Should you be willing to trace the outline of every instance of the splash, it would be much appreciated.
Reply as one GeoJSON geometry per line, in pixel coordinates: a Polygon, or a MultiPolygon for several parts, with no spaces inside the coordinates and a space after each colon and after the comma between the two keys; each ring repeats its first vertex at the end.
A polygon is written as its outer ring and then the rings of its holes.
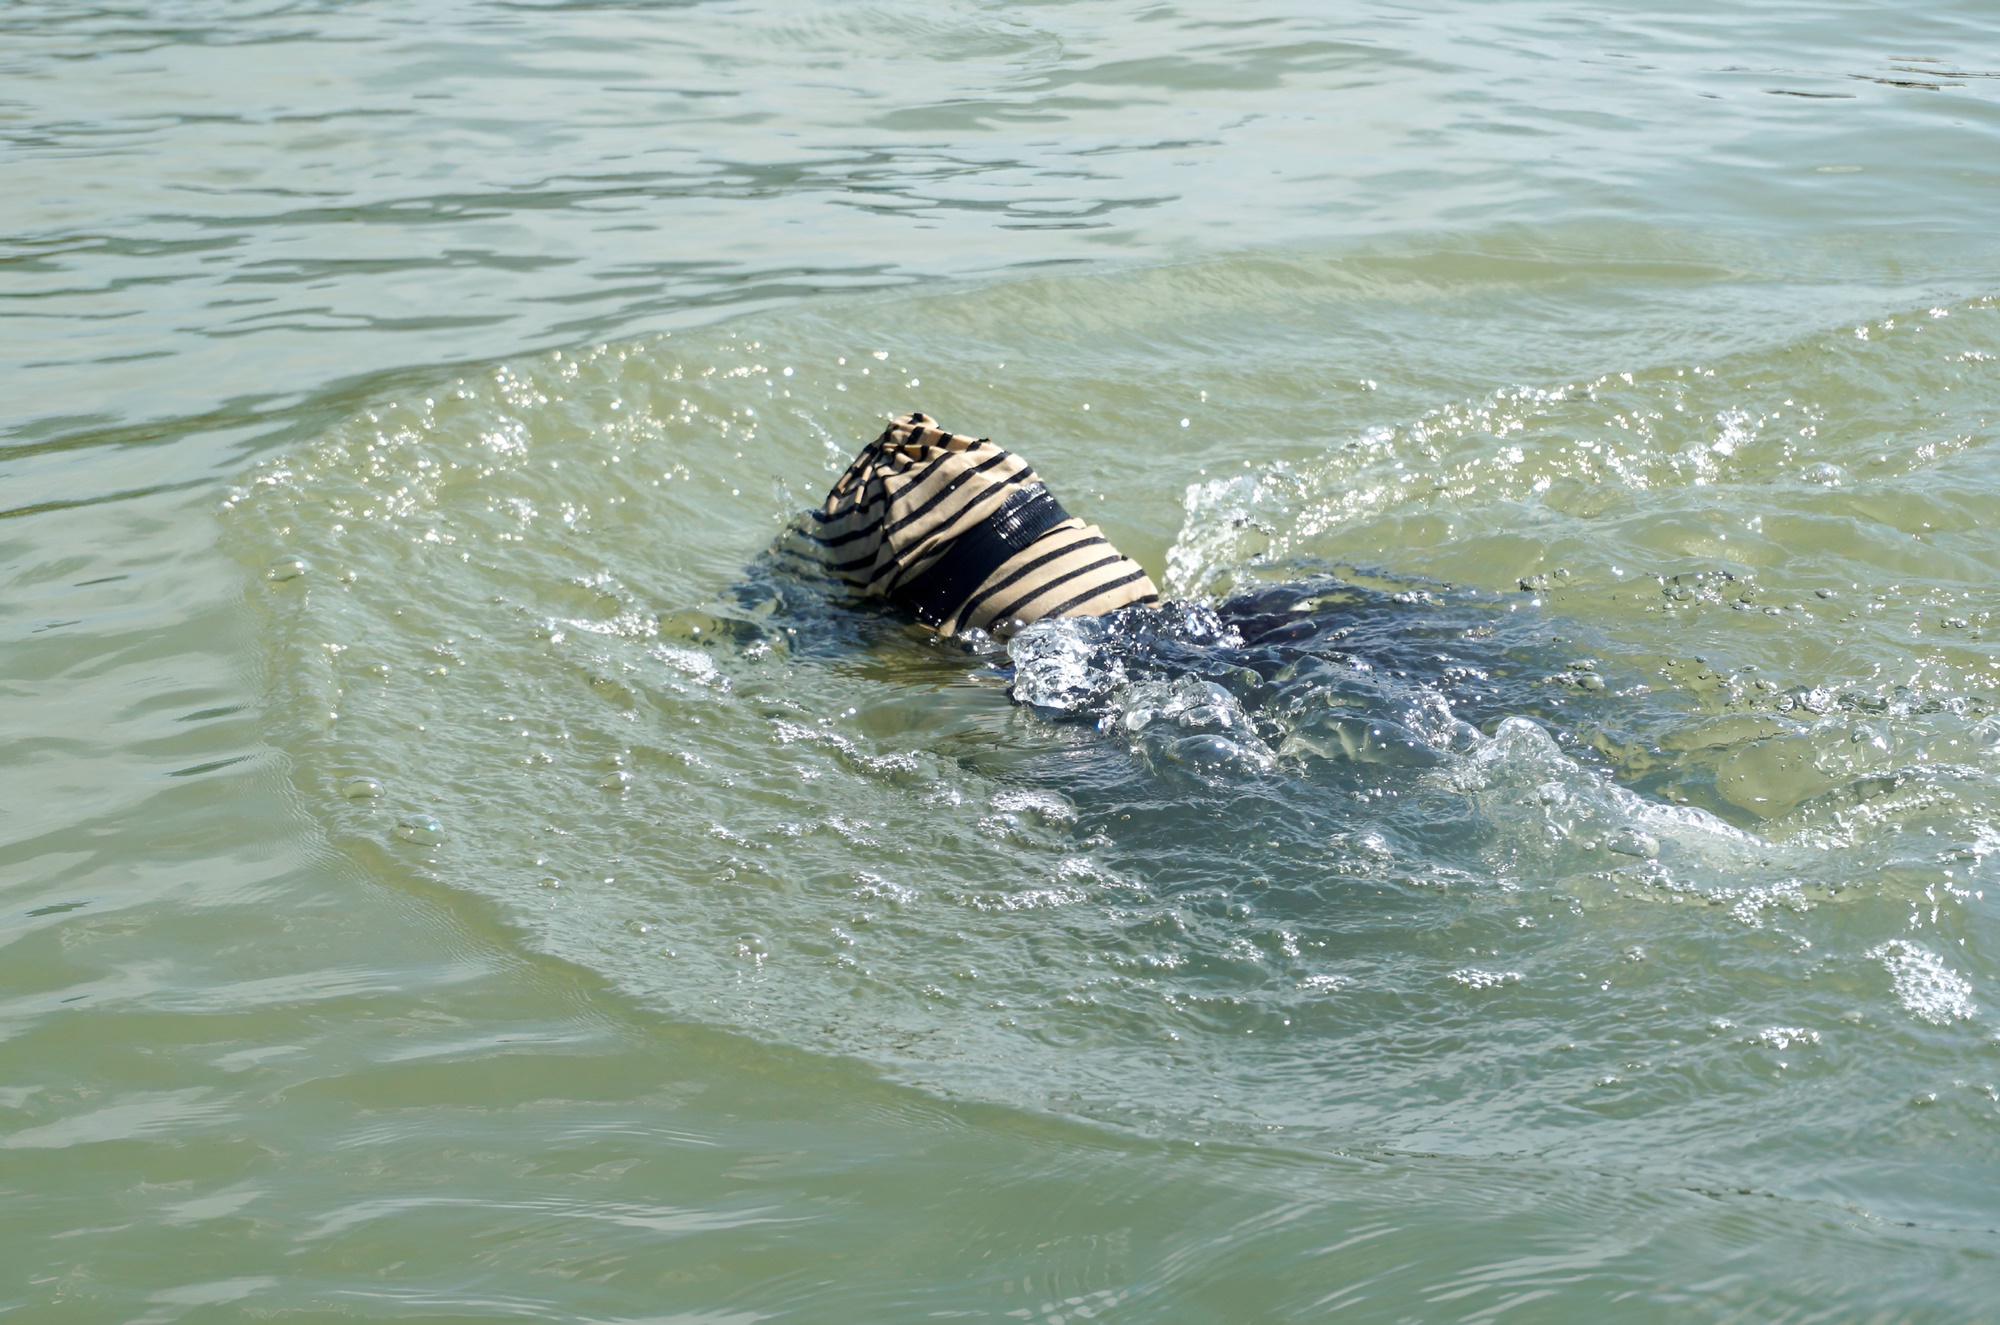
{"type": "MultiPolygon", "coordinates": [[[[751,447],[798,473],[837,462],[866,356],[799,336],[675,338],[545,356],[357,415],[250,476],[224,515],[263,617],[272,690],[266,727],[331,841],[391,877],[476,895],[536,949],[592,969],[644,1006],[810,1051],[850,1055],[929,1090],[1074,1112],[1171,1136],[1276,1126],[1356,1145],[1592,1135],[1646,1154],[1647,1118],[1740,1133],[1739,1092],[1768,1093],[1772,1045],[1702,1032],[1708,1023],[1835,1028],[1858,996],[1828,976],[1922,920],[1947,925],[1987,883],[1991,727],[1963,657],[1947,654],[1916,680],[1782,658],[1887,595],[1691,553],[1632,555],[1661,525],[1575,501],[1536,458],[1566,455],[1588,393],[1511,394],[1475,429],[1469,406],[1422,419],[1429,470],[1411,424],[1221,484],[1195,502],[1175,573],[1215,597],[1029,629],[1008,646],[940,644],[889,616],[850,607],[760,555],[802,500],[744,484],[751,447]],[[1609,1078],[1635,1121],[1613,1125],[1563,1102],[1609,1078]],[[1532,1065],[1532,1088],[1458,1091],[1507,1060],[1532,1065]],[[1433,575],[1466,536],[1478,573],[1433,575]],[[1693,1100],[1666,1067],[1692,1062],[1708,1084],[1693,1100]],[[1563,520],[1589,531],[1601,563],[1564,541],[1563,520]],[[313,568],[286,580],[262,575],[282,555],[313,568]]],[[[1729,388],[1635,372],[1633,393],[1680,382],[1708,457],[1622,462],[1627,493],[1718,492],[1768,447],[1767,409],[1714,425],[1729,388]]],[[[1924,617],[1947,641],[1981,628],[1976,606],[1921,602],[1924,617]]],[[[1828,501],[1864,490],[1799,481],[1797,454],[1759,481],[1828,501]]],[[[1785,1042],[1789,1072],[1861,1031],[1785,1042]]],[[[1812,1118],[1818,1096],[1788,1096],[1772,1116],[1812,1118]]]]}

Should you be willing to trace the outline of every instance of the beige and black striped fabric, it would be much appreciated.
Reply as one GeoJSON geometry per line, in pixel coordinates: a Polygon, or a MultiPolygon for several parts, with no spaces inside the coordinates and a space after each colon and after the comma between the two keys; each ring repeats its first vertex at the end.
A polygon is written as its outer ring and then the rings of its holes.
{"type": "Polygon", "coordinates": [[[1071,516],[1057,503],[1024,460],[986,440],[948,433],[921,412],[899,417],[851,463],[803,531],[823,566],[861,594],[900,603],[944,636],[974,628],[1006,634],[1042,617],[1099,615],[1132,603],[1157,601],[1157,592],[1143,570],[1109,543],[1098,528],[1071,516]]]}

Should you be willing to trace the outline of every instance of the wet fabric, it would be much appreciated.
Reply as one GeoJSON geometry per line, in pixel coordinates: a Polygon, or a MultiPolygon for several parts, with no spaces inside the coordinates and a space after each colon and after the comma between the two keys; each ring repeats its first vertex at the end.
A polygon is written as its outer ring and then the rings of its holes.
{"type": "Polygon", "coordinates": [[[821,565],[863,597],[881,597],[906,609],[944,636],[977,628],[1005,634],[1043,618],[1100,615],[1131,604],[1157,601],[1157,590],[1142,568],[1111,545],[1099,528],[1067,513],[1023,459],[988,440],[948,432],[923,413],[895,417],[883,434],[862,450],[800,532],[821,565]]]}

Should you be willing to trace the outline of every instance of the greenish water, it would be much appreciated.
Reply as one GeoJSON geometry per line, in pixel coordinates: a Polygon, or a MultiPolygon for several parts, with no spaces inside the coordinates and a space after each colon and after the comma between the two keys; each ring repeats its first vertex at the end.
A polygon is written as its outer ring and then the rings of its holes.
{"type": "Polygon", "coordinates": [[[2000,894],[2000,593],[2000,18],[1987,6],[1479,6],[742,4],[11,5],[0,18],[0,936],[0,1304],[22,1320],[1920,1320],[1978,1319],[2000,1289],[2000,894]],[[1213,600],[1309,582],[1327,605],[1214,630],[1040,628],[1005,653],[956,651],[761,569],[757,556],[890,412],[917,408],[1016,448],[1175,595],[1213,600]],[[1356,632],[1273,642],[1292,615],[1356,632]]]}

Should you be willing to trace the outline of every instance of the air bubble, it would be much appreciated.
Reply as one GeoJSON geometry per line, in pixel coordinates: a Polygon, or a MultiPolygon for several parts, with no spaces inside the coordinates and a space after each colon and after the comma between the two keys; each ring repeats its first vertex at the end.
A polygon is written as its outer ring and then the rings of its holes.
{"type": "Polygon", "coordinates": [[[382,795],[383,787],[381,781],[368,777],[358,777],[346,781],[341,788],[342,795],[351,800],[360,800],[373,799],[382,795]]]}
{"type": "Polygon", "coordinates": [[[265,575],[268,580],[275,582],[283,582],[298,578],[310,572],[311,566],[304,558],[294,555],[286,555],[275,560],[266,568],[265,575]]]}
{"type": "Polygon", "coordinates": [[[1656,837],[1638,830],[1629,828],[1619,830],[1606,837],[1604,845],[1610,850],[1620,854],[1641,858],[1653,858],[1659,854],[1660,844],[1656,837]]]}

